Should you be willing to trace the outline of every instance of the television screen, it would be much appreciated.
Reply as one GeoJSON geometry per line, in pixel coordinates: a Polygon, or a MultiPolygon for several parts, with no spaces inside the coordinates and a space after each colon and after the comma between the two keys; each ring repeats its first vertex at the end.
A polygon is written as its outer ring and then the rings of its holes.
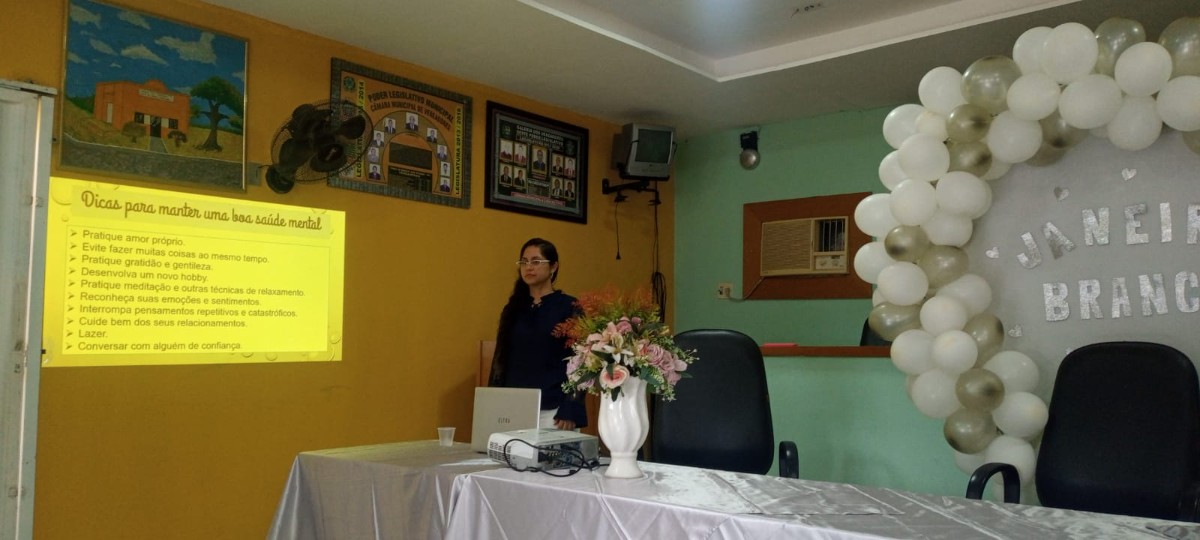
{"type": "Polygon", "coordinates": [[[667,163],[670,157],[673,135],[671,131],[644,129],[637,130],[635,161],[639,162],[660,163],[667,163]]]}

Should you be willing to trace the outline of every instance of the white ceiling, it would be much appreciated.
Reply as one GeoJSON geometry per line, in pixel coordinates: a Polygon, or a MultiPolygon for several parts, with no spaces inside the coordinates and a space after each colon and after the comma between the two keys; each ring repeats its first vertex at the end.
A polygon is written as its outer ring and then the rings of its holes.
{"type": "Polygon", "coordinates": [[[1175,18],[1200,15],[1198,0],[398,0],[204,0],[214,4],[425,67],[620,124],[637,120],[675,126],[683,137],[734,128],[745,128],[834,112],[917,102],[916,87],[926,71],[943,64],[964,71],[975,59],[994,54],[1010,55],[1015,38],[1029,28],[1077,21],[1093,28],[1108,17],[1123,16],[1142,22],[1151,40],[1175,18]]]}

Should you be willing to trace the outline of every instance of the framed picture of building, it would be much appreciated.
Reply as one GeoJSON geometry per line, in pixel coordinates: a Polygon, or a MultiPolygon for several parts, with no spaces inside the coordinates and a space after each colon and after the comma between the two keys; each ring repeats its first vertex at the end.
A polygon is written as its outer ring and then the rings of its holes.
{"type": "Polygon", "coordinates": [[[247,41],[110,4],[88,0],[68,0],[66,57],[61,101],[59,167],[105,175],[240,190],[245,190],[245,146],[244,135],[247,41]]]}

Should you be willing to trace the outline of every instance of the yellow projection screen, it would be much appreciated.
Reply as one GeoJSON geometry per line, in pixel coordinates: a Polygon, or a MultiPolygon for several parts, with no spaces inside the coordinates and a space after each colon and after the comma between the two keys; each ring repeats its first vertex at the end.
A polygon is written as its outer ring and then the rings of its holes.
{"type": "Polygon", "coordinates": [[[43,367],[84,366],[340,361],[341,355],[345,212],[255,202],[54,177],[51,181],[47,244],[43,367]]]}

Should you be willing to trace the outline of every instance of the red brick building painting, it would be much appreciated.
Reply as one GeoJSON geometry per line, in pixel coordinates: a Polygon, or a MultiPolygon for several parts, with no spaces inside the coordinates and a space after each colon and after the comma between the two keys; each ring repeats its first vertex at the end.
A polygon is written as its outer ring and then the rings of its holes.
{"type": "Polygon", "coordinates": [[[163,137],[172,130],[177,130],[187,134],[191,114],[190,95],[168,89],[160,80],[152,79],[143,84],[126,81],[113,81],[96,83],[94,118],[111,125],[119,129],[130,121],[147,126],[147,134],[153,137],[163,137]]]}

